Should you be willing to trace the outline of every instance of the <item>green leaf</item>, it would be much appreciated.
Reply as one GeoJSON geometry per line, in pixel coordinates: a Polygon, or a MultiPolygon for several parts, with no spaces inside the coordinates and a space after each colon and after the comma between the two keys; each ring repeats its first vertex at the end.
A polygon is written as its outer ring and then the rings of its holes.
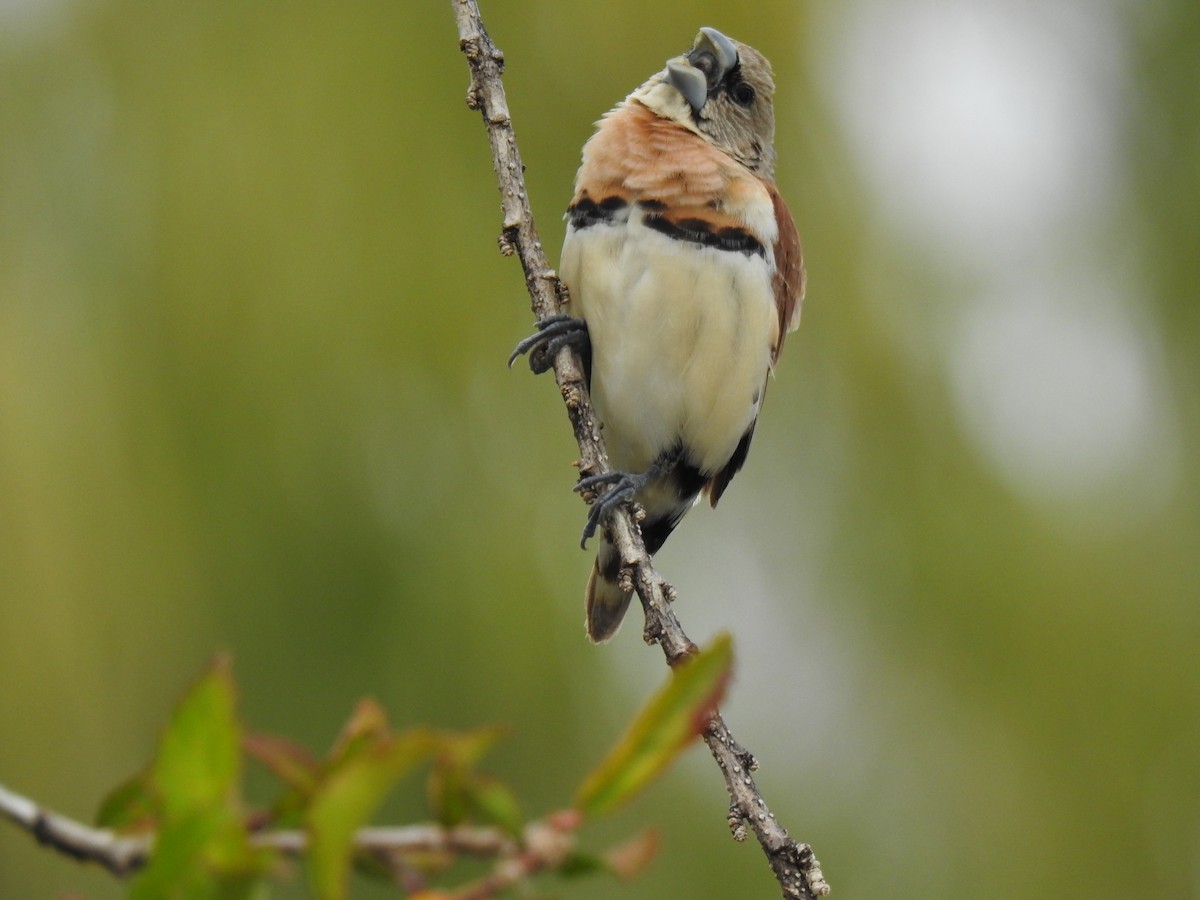
{"type": "Polygon", "coordinates": [[[507,734],[507,727],[492,725],[457,734],[439,733],[440,746],[427,782],[427,798],[431,812],[440,824],[450,828],[477,816],[516,835],[522,827],[523,819],[514,795],[506,785],[493,777],[475,770],[475,765],[498,740],[507,734]]]}
{"type": "Polygon", "coordinates": [[[235,713],[235,690],[227,659],[223,657],[217,660],[211,669],[189,692],[176,710],[159,743],[158,755],[151,768],[151,780],[158,796],[164,821],[169,822],[226,805],[240,775],[240,730],[235,713]]]}
{"type": "Polygon", "coordinates": [[[507,784],[489,775],[476,773],[468,782],[467,789],[471,803],[482,819],[503,829],[513,836],[519,835],[525,821],[515,795],[507,784]]]}
{"type": "Polygon", "coordinates": [[[311,843],[308,860],[312,887],[320,900],[338,900],[347,896],[347,879],[353,855],[353,839],[356,831],[366,824],[399,779],[439,749],[439,742],[432,732],[418,729],[395,735],[391,734],[381,710],[371,702],[359,706],[335,748],[333,756],[314,792],[306,817],[311,843]]]}
{"type": "MultiPolygon", "coordinates": [[[[227,659],[221,657],[182,699],[159,740],[158,750],[143,783],[161,821],[151,861],[130,887],[133,900],[159,900],[163,898],[210,898],[223,900],[254,897],[262,885],[257,875],[264,870],[268,857],[250,847],[237,792],[241,772],[240,727],[235,713],[236,695],[227,659]]],[[[136,790],[119,791],[101,813],[119,818],[136,807],[136,790]]]]}
{"type": "Polygon", "coordinates": [[[465,783],[467,773],[455,765],[436,764],[431,768],[426,785],[426,795],[429,808],[436,821],[444,827],[454,827],[465,821],[470,812],[470,804],[465,783]]]}
{"type": "Polygon", "coordinates": [[[601,856],[583,851],[577,851],[570,854],[556,870],[557,875],[566,879],[580,878],[609,870],[606,862],[601,856]]]}
{"type": "Polygon", "coordinates": [[[261,867],[250,852],[245,840],[245,833],[238,818],[225,809],[215,809],[190,815],[163,828],[156,841],[150,864],[135,878],[130,895],[133,900],[151,900],[207,898],[237,898],[254,896],[260,881],[257,877],[261,867]]]}
{"type": "Polygon", "coordinates": [[[157,814],[157,808],[148,772],[142,772],[123,783],[111,791],[102,803],[96,818],[97,827],[130,833],[153,828],[157,814]]]}
{"type": "Polygon", "coordinates": [[[701,733],[724,693],[732,669],[732,645],[728,634],[721,634],[711,647],[676,668],[667,684],[642,709],[625,735],[604,760],[585,780],[577,795],[576,806],[586,816],[596,816],[610,812],[626,802],[664,771],[691,741],[701,733]]]}
{"type": "Polygon", "coordinates": [[[211,821],[201,814],[175,823],[163,829],[157,838],[149,863],[135,878],[130,891],[131,900],[157,900],[161,898],[210,896],[215,889],[215,877],[196,864],[204,849],[213,830],[211,821]]]}
{"type": "Polygon", "coordinates": [[[235,693],[228,660],[222,657],[216,660],[208,673],[196,682],[177,706],[168,725],[160,737],[155,759],[147,769],[118,786],[105,798],[97,815],[97,824],[102,827],[128,831],[153,824],[156,819],[184,816],[195,810],[208,808],[223,801],[234,787],[240,772],[238,740],[239,727],[235,717],[235,693]]]}

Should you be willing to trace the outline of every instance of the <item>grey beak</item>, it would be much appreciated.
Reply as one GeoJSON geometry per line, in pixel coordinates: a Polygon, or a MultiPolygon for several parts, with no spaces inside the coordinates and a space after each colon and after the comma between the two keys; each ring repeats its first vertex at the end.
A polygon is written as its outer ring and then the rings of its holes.
{"type": "Polygon", "coordinates": [[[716,59],[718,66],[718,76],[715,81],[719,82],[727,73],[738,64],[738,53],[732,41],[722,33],[711,27],[702,27],[693,47],[693,53],[702,52],[711,52],[716,59]]]}
{"type": "Polygon", "coordinates": [[[712,27],[702,27],[697,37],[690,54],[667,63],[667,81],[678,90],[695,112],[699,113],[708,98],[709,91],[721,82],[729,71],[738,64],[738,56],[736,48],[730,39],[712,27]]]}
{"type": "Polygon", "coordinates": [[[695,112],[699,112],[707,100],[708,92],[707,82],[704,73],[685,61],[681,62],[672,61],[667,64],[667,77],[670,84],[678,90],[695,112]]]}

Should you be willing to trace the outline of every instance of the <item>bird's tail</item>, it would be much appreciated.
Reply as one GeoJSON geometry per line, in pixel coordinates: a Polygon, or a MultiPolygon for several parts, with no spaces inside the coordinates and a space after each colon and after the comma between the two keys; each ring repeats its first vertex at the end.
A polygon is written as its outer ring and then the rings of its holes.
{"type": "Polygon", "coordinates": [[[586,626],[588,637],[594,643],[606,642],[616,634],[630,604],[632,593],[623,591],[618,584],[620,561],[619,553],[605,537],[601,537],[597,556],[585,590],[586,626]]]}

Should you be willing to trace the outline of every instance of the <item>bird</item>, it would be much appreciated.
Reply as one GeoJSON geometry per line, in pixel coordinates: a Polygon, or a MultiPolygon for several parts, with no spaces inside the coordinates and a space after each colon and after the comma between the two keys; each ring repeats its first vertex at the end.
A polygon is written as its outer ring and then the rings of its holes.
{"type": "MultiPolygon", "coordinates": [[[[578,347],[613,471],[581,478],[575,490],[597,492],[583,534],[583,546],[620,504],[632,499],[645,511],[639,527],[647,551],[655,554],[702,494],[714,507],[746,460],[767,386],[788,333],[798,328],[806,275],[796,222],[775,185],[773,70],[763,54],[713,28],[702,27],[688,52],[674,58],[601,118],[584,148],[570,204],[559,272],[570,297],[564,313],[540,319],[536,334],[517,345],[511,359],[527,352],[534,371],[545,371],[565,344],[578,347]]],[[[615,635],[633,596],[620,583],[621,558],[603,530],[585,594],[587,636],[596,644],[615,635]]]]}

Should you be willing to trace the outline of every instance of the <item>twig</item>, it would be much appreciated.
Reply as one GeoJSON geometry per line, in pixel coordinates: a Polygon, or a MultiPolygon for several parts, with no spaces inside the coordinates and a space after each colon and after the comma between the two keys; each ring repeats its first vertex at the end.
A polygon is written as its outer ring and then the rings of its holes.
{"type": "MultiPolygon", "coordinates": [[[[449,828],[431,824],[423,825],[363,828],[356,832],[353,844],[356,850],[371,853],[388,855],[422,853],[438,854],[447,853],[484,857],[515,855],[520,848],[513,838],[499,829],[482,827],[474,828],[463,827],[449,828]]],[[[263,849],[272,849],[291,856],[300,856],[308,850],[310,836],[301,830],[259,832],[251,834],[250,841],[253,846],[263,849]]]]}
{"type": "Polygon", "coordinates": [[[0,814],[29,831],[39,842],[81,862],[91,861],[99,863],[117,876],[125,876],[137,870],[146,862],[152,845],[151,839],[144,837],[122,837],[109,830],[92,828],[62,815],[43,809],[31,800],[8,790],[0,784],[0,814]]]}
{"type": "MultiPolygon", "coordinates": [[[[436,854],[464,855],[497,860],[492,874],[459,890],[456,896],[466,900],[486,900],[533,874],[560,866],[574,848],[574,832],[580,820],[573,810],[551,814],[527,825],[519,841],[498,828],[466,827],[447,828],[433,824],[396,827],[369,827],[358,830],[353,841],[355,850],[391,860],[415,855],[436,854]]],[[[44,808],[33,801],[0,785],[0,813],[30,833],[41,843],[80,862],[95,862],[121,878],[131,875],[147,864],[154,848],[154,836],[122,836],[108,829],[94,828],[44,808]]],[[[250,835],[251,846],[300,857],[309,848],[309,835],[299,830],[257,831],[250,835]]]]}
{"type": "Polygon", "coordinates": [[[499,860],[490,874],[456,891],[454,896],[460,900],[486,900],[496,896],[544,870],[558,868],[567,860],[574,847],[574,831],[580,824],[580,816],[572,811],[564,811],[527,825],[523,833],[523,848],[521,852],[508,855],[499,860]]]}
{"type": "MultiPolygon", "coordinates": [[[[452,0],[461,44],[472,73],[466,103],[481,113],[489,136],[505,217],[499,246],[505,255],[516,254],[522,263],[535,317],[541,319],[564,310],[567,292],[549,265],[536,230],[524,182],[522,165],[502,84],[503,56],[484,28],[477,0],[452,0]]],[[[736,743],[718,712],[710,722],[703,737],[722,771],[730,798],[729,821],[735,839],[744,840],[748,823],[766,855],[785,898],[805,900],[830,893],[812,848],[791,838],[768,808],[749,773],[758,767],[754,757],[736,743]]],[[[696,651],[670,606],[676,592],[656,571],[628,508],[620,508],[608,523],[610,536],[623,561],[622,580],[637,592],[645,613],[644,639],[661,647],[669,665],[673,665],[696,651]]],[[[591,405],[580,360],[570,346],[559,350],[553,368],[579,446],[581,475],[596,474],[609,470],[599,423],[591,405]]]]}
{"type": "MultiPolygon", "coordinates": [[[[523,178],[524,167],[517,147],[501,79],[503,56],[483,30],[477,3],[453,0],[462,50],[468,56],[473,76],[467,99],[468,107],[481,111],[490,136],[494,167],[499,177],[504,221],[498,247],[505,256],[517,255],[521,262],[535,317],[540,319],[563,310],[566,300],[566,290],[549,264],[534,226],[523,178]]],[[[591,406],[581,361],[573,350],[559,353],[554,364],[555,375],[581,452],[580,471],[584,474],[597,474],[608,470],[607,458],[599,438],[600,426],[591,406]]]]}

